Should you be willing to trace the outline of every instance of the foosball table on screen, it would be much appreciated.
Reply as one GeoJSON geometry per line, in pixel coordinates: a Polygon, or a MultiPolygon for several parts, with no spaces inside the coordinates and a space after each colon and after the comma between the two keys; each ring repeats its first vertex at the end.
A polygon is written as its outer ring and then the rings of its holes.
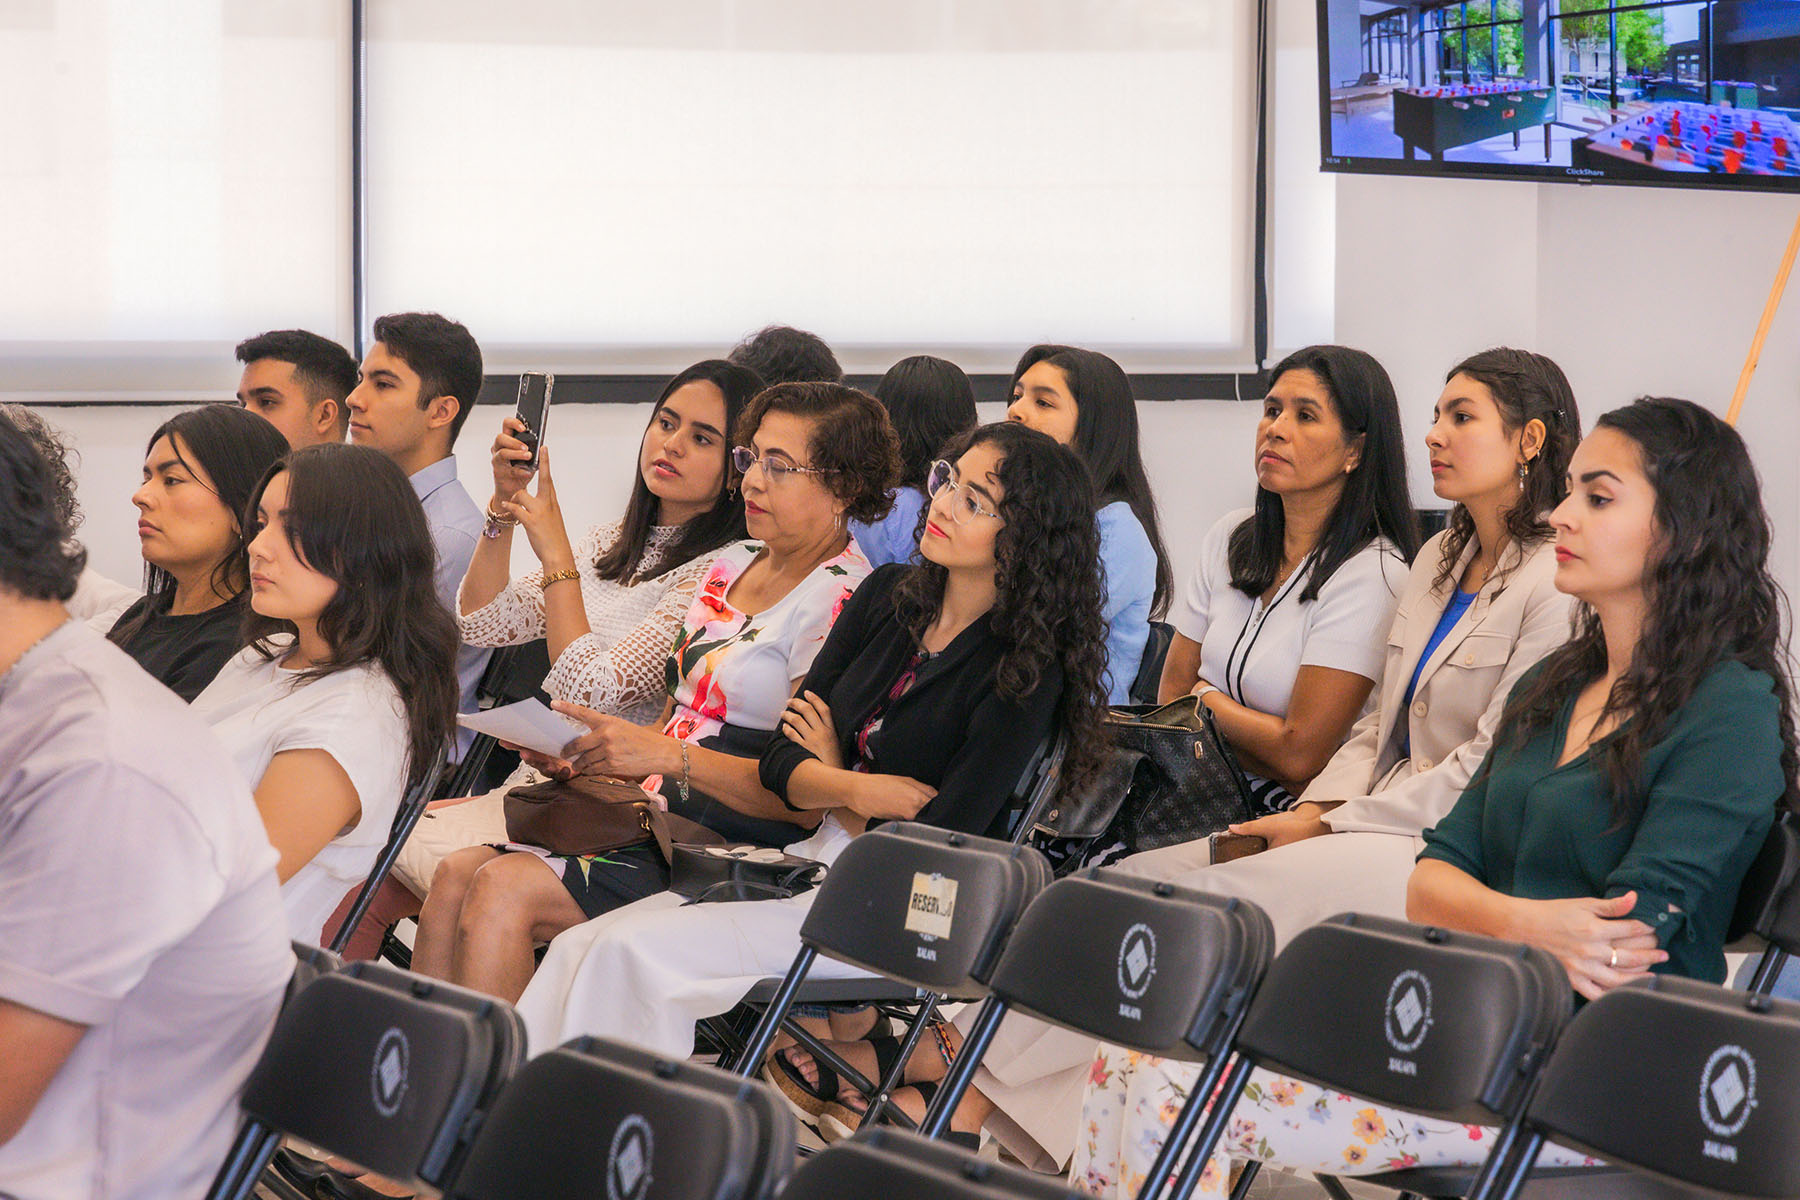
{"type": "Polygon", "coordinates": [[[1545,161],[1550,160],[1554,91],[1533,81],[1406,89],[1393,94],[1393,126],[1404,145],[1403,158],[1413,159],[1415,147],[1426,151],[1433,160],[1441,161],[1446,150],[1511,132],[1515,151],[1521,147],[1521,132],[1542,125],[1545,161]]]}
{"type": "Polygon", "coordinates": [[[1677,101],[1658,103],[1594,135],[1574,139],[1570,156],[1573,167],[1604,169],[1608,174],[1653,177],[1684,173],[1710,173],[1730,175],[1800,176],[1800,131],[1787,116],[1769,111],[1677,101]]]}

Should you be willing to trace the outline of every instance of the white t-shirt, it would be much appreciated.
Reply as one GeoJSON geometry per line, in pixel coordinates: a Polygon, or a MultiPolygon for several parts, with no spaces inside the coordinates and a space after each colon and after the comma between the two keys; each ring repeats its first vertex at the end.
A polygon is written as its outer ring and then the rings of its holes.
{"type": "Polygon", "coordinates": [[[1200,676],[1249,708],[1281,717],[1287,713],[1297,672],[1304,665],[1344,670],[1378,682],[1384,664],[1387,635],[1409,567],[1391,543],[1378,538],[1341,564],[1312,600],[1302,603],[1298,596],[1305,588],[1310,564],[1301,565],[1266,605],[1230,585],[1229,548],[1230,534],[1253,512],[1242,508],[1226,515],[1206,533],[1195,569],[1169,616],[1175,630],[1202,646],[1200,676]]]}
{"type": "Polygon", "coordinates": [[[377,664],[367,663],[312,680],[278,666],[278,659],[266,661],[252,646],[230,660],[192,706],[208,722],[254,790],[277,752],[306,749],[324,749],[347,774],[361,802],[361,815],[353,828],[337,836],[281,887],[293,939],[319,944],[323,926],[348,891],[362,883],[386,840],[405,787],[408,733],[404,710],[397,688],[377,664]]]}
{"type": "MultiPolygon", "coordinates": [[[[0,1195],[27,1200],[161,1200],[202,1195],[229,1146],[238,1118],[238,1093],[263,1047],[294,964],[274,874],[276,861],[245,782],[205,723],[115,646],[73,619],[42,641],[0,678],[0,999],[88,1027],[17,1134],[0,1147],[0,1195]]],[[[0,1061],[18,1048],[0,1045],[0,1061]]]]}

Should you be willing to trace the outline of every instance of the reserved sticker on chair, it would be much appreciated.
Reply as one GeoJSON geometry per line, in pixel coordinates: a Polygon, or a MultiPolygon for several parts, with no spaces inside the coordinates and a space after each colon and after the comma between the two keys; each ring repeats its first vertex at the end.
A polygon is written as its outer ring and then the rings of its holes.
{"type": "Polygon", "coordinates": [[[915,873],[904,926],[909,931],[932,937],[947,938],[951,933],[958,886],[957,881],[939,874],[915,873]]]}

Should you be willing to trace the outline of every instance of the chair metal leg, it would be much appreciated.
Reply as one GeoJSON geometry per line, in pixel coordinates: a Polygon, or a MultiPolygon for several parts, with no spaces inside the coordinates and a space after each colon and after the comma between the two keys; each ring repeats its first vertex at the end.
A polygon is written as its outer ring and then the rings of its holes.
{"type": "Polygon", "coordinates": [[[990,1045],[1009,1006],[997,996],[990,996],[983,1004],[961,1050],[955,1057],[939,1086],[939,1090],[920,1125],[920,1133],[935,1140],[948,1129],[953,1112],[970,1085],[975,1071],[990,1045]]]}
{"type": "Polygon", "coordinates": [[[1770,994],[1789,957],[1788,953],[1771,943],[1764,951],[1760,957],[1748,989],[1751,993],[1763,995],[1770,994]]]}
{"type": "Polygon", "coordinates": [[[795,995],[817,957],[817,949],[803,945],[771,1000],[768,1008],[747,1039],[743,1050],[730,1069],[733,1074],[746,1078],[751,1076],[766,1055],[781,1025],[793,1003],[795,995]]]}
{"type": "MultiPolygon", "coordinates": [[[[934,1019],[941,998],[935,994],[930,994],[913,1019],[900,1045],[894,1064],[880,1082],[878,1091],[871,1099],[858,1128],[878,1123],[889,1111],[892,1092],[903,1084],[905,1068],[934,1019]]],[[[891,1115],[909,1127],[912,1123],[900,1109],[893,1109],[891,1115]]]]}
{"type": "MultiPolygon", "coordinates": [[[[1229,1120],[1248,1083],[1254,1065],[1246,1058],[1236,1057],[1216,1090],[1209,1085],[1204,1091],[1198,1082],[1188,1101],[1188,1108],[1202,1108],[1206,1113],[1206,1119],[1187,1147],[1187,1160],[1169,1191],[1169,1200],[1188,1200],[1199,1183],[1207,1162],[1222,1136],[1229,1120]],[[1207,1108],[1205,1096],[1212,1097],[1211,1105],[1207,1108]]],[[[1224,1067],[1222,1054],[1209,1063],[1201,1081],[1218,1081],[1224,1067]]],[[[1182,1148],[1175,1140],[1173,1133],[1163,1149],[1167,1153],[1173,1144],[1176,1152],[1170,1155],[1170,1168],[1182,1148]]]]}
{"type": "MultiPolygon", "coordinates": [[[[1260,1171],[1261,1163],[1256,1160],[1248,1160],[1244,1164],[1237,1182],[1233,1187],[1230,1196],[1230,1200],[1245,1200],[1254,1182],[1260,1171]]],[[[1351,1200],[1347,1196],[1342,1200],[1351,1200]]]]}
{"type": "Polygon", "coordinates": [[[247,1122],[241,1130],[207,1193],[207,1200],[247,1200],[252,1194],[257,1180],[277,1149],[281,1135],[257,1122],[247,1122]]]}

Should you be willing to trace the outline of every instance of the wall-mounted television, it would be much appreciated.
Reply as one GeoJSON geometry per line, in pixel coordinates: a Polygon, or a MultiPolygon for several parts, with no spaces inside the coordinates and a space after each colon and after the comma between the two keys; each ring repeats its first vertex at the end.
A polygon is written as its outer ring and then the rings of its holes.
{"type": "Polygon", "coordinates": [[[1326,170],[1800,191],[1800,0],[1319,0],[1322,152],[1326,170]]]}

